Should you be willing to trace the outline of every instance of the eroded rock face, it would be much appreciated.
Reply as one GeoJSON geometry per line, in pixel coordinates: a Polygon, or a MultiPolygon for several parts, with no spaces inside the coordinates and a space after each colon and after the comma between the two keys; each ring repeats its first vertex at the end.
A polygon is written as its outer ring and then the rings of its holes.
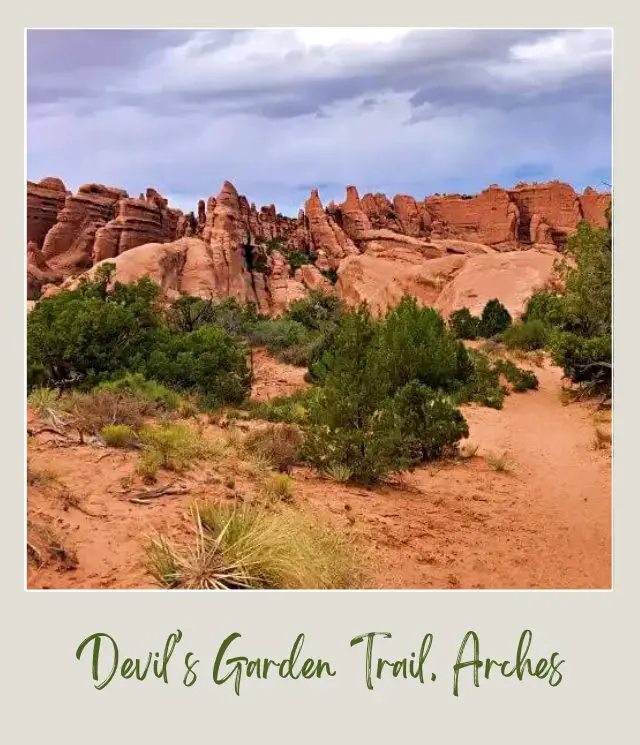
{"type": "Polygon", "coordinates": [[[503,188],[492,186],[476,196],[452,195],[428,197],[423,204],[432,218],[432,238],[454,238],[488,245],[501,250],[513,250],[517,248],[519,220],[519,209],[503,188]]]}
{"type": "Polygon", "coordinates": [[[131,281],[147,274],[158,283],[167,299],[184,293],[219,299],[231,296],[243,303],[255,303],[262,313],[276,314],[312,289],[333,290],[322,271],[337,270],[339,280],[335,289],[349,304],[368,300],[376,312],[383,312],[409,291],[425,304],[436,304],[447,312],[466,304],[476,312],[495,295],[518,313],[520,301],[553,263],[550,257],[583,218],[602,226],[611,197],[588,189],[579,197],[567,184],[520,185],[509,191],[493,185],[473,198],[460,195],[435,195],[420,202],[407,195],[397,195],[391,200],[382,194],[360,196],[354,186],[348,186],[344,203],[323,206],[315,189],[296,218],[280,215],[273,204],[258,208],[239,193],[230,182],[225,182],[218,196],[199,201],[196,210],[186,215],[169,207],[167,200],[152,187],[135,200],[122,190],[89,183],[70,195],[60,180],[51,178],[28,186],[28,233],[42,237],[42,245],[32,239],[28,249],[28,289],[36,296],[41,289],[45,295],[59,291],[53,284],[105,260],[115,261],[120,281],[131,281]],[[309,255],[313,261],[292,272],[289,260],[293,251],[309,255]],[[536,249],[520,260],[516,254],[532,246],[536,249]],[[500,263],[497,252],[502,252],[507,263],[500,263]]]}
{"type": "Polygon", "coordinates": [[[589,187],[588,186],[579,198],[579,202],[584,219],[595,226],[604,228],[607,224],[606,212],[611,204],[611,195],[608,193],[600,193],[589,187]]]}
{"type": "Polygon", "coordinates": [[[27,181],[27,242],[35,244],[38,248],[42,248],[45,236],[57,221],[58,214],[64,206],[67,193],[64,183],[59,179],[50,177],[43,179],[38,183],[27,181]]]}
{"type": "Polygon", "coordinates": [[[322,250],[333,267],[337,266],[340,260],[351,254],[357,254],[358,250],[352,240],[338,225],[334,219],[325,213],[317,191],[314,189],[305,204],[305,210],[306,225],[309,235],[310,246],[317,252],[322,250]]]}
{"type": "Polygon", "coordinates": [[[556,245],[562,246],[570,233],[574,232],[583,216],[578,196],[571,186],[557,181],[546,184],[537,184],[533,185],[521,184],[509,192],[509,196],[518,207],[520,214],[520,239],[525,242],[531,239],[531,221],[536,214],[550,227],[550,236],[556,245]]]}

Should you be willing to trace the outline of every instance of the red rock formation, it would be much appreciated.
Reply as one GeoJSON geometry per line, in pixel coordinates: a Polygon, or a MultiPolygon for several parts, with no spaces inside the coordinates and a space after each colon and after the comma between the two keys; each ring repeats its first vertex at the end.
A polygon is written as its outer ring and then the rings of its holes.
{"type": "Polygon", "coordinates": [[[149,243],[162,243],[174,241],[178,237],[181,212],[168,208],[167,201],[153,189],[148,189],[145,199],[122,198],[116,204],[114,218],[96,232],[92,261],[98,262],[108,258],[113,258],[137,246],[149,243]]]}
{"type": "Polygon", "coordinates": [[[27,181],[27,242],[33,242],[38,248],[42,247],[46,235],[56,222],[58,214],[64,206],[67,193],[64,183],[58,178],[43,178],[39,183],[27,181]]]}
{"type": "Polygon", "coordinates": [[[323,250],[332,266],[337,266],[339,260],[348,255],[358,253],[357,249],[353,242],[336,223],[334,219],[326,214],[319,199],[318,192],[314,189],[305,204],[305,214],[308,226],[310,242],[315,252],[323,250]]]}
{"type": "Polygon", "coordinates": [[[371,230],[372,226],[367,216],[362,207],[357,190],[355,186],[347,186],[345,202],[338,206],[333,205],[331,211],[336,222],[352,240],[357,240],[363,231],[371,230]]]}
{"type": "Polygon", "coordinates": [[[62,277],[49,267],[36,243],[30,241],[27,246],[27,298],[30,299],[39,296],[44,285],[54,282],[60,281],[62,277]]]}
{"type": "Polygon", "coordinates": [[[582,215],[586,221],[598,227],[606,227],[607,223],[606,212],[611,203],[611,193],[601,193],[597,192],[588,186],[579,198],[582,215]]]}
{"type": "Polygon", "coordinates": [[[491,186],[476,196],[468,197],[461,195],[432,196],[425,199],[424,205],[434,220],[431,226],[433,237],[451,237],[489,245],[501,249],[512,250],[516,248],[518,235],[519,211],[505,190],[496,186],[491,186]]]}
{"type": "Polygon", "coordinates": [[[423,203],[419,203],[412,197],[404,195],[396,195],[393,200],[393,210],[397,217],[397,220],[403,233],[409,236],[418,237],[426,237],[430,235],[431,216],[423,203]]]}
{"type": "Polygon", "coordinates": [[[529,227],[530,241],[532,244],[543,245],[549,245],[553,247],[555,245],[552,238],[552,229],[539,214],[536,213],[532,216],[529,227]]]}
{"type": "Polygon", "coordinates": [[[76,195],[66,195],[64,207],[59,214],[57,223],[51,228],[47,234],[42,247],[43,256],[50,266],[67,274],[90,267],[93,262],[93,247],[96,231],[114,217],[116,202],[127,195],[124,191],[95,184],[88,184],[80,187],[76,195]]]}
{"type": "Polygon", "coordinates": [[[582,213],[578,196],[570,185],[556,181],[545,184],[518,184],[514,189],[509,191],[509,195],[518,207],[520,214],[520,227],[519,238],[524,244],[531,240],[530,222],[536,213],[551,229],[551,236],[556,245],[562,245],[569,234],[575,230],[582,217],[582,213]]]}
{"type": "Polygon", "coordinates": [[[362,206],[370,221],[372,228],[377,229],[389,229],[398,230],[399,226],[396,213],[392,204],[383,193],[374,194],[365,194],[361,201],[362,206]]]}

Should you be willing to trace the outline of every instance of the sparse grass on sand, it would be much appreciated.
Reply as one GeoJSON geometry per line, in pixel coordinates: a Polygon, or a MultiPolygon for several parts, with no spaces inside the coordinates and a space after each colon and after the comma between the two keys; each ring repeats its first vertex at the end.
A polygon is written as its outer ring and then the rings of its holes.
{"type": "Polygon", "coordinates": [[[358,587],[363,580],[363,573],[350,542],[336,530],[282,505],[278,510],[267,510],[255,505],[230,506],[204,502],[193,504],[194,535],[191,543],[178,545],[161,534],[152,538],[147,549],[148,566],[152,575],[162,587],[190,589],[322,589],[358,587]]]}
{"type": "Polygon", "coordinates": [[[277,473],[268,475],[263,486],[263,492],[269,501],[276,502],[288,502],[292,501],[294,493],[294,480],[286,474],[280,473],[277,473]]]}
{"type": "Polygon", "coordinates": [[[464,460],[469,460],[473,458],[477,455],[479,448],[477,444],[470,443],[466,443],[460,447],[458,452],[460,457],[464,460]]]}
{"type": "Polygon", "coordinates": [[[288,473],[299,458],[303,440],[303,435],[297,426],[292,424],[271,424],[264,427],[259,428],[248,434],[244,442],[244,447],[250,453],[261,456],[269,461],[274,469],[288,473]]]}
{"type": "Polygon", "coordinates": [[[491,468],[497,472],[504,473],[511,473],[513,469],[513,462],[506,453],[499,455],[493,454],[486,456],[486,461],[491,468]]]}
{"type": "Polygon", "coordinates": [[[602,426],[596,426],[594,430],[593,445],[593,450],[601,450],[610,447],[612,443],[612,434],[610,430],[602,426]]]}
{"type": "Polygon", "coordinates": [[[217,452],[215,445],[206,441],[199,435],[187,426],[172,424],[164,424],[160,426],[146,426],[141,429],[139,435],[144,448],[142,461],[148,465],[158,464],[157,466],[171,471],[180,472],[185,471],[197,461],[214,456],[217,452]]]}
{"type": "Polygon", "coordinates": [[[42,416],[46,414],[48,410],[54,408],[59,398],[59,391],[53,389],[41,387],[33,390],[29,396],[28,399],[29,404],[42,416]]]}

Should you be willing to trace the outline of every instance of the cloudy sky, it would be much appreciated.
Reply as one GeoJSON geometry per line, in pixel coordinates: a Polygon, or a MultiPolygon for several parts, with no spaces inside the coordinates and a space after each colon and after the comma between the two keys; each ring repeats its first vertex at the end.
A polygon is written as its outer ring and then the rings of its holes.
{"type": "Polygon", "coordinates": [[[223,180],[230,180],[257,205],[273,203],[284,213],[295,215],[312,187],[319,188],[322,200],[344,200],[344,186],[354,183],[361,192],[407,193],[420,198],[435,192],[475,192],[494,182],[508,187],[519,181],[561,179],[579,188],[611,181],[611,33],[606,30],[419,30],[395,28],[333,29],[142,31],[29,31],[27,38],[27,177],[32,180],[59,175],[71,190],[90,180],[124,188],[133,196],[153,185],[181,209],[192,210],[199,199],[217,193],[223,180]]]}

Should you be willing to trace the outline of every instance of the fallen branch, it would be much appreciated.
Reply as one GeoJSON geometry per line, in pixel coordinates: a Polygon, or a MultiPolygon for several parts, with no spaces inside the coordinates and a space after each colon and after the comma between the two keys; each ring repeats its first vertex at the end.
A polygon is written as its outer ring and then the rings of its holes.
{"type": "Polygon", "coordinates": [[[175,482],[154,489],[140,492],[138,492],[127,501],[137,504],[148,504],[153,500],[165,496],[184,494],[188,493],[189,489],[186,485],[175,486],[175,482]]]}
{"type": "Polygon", "coordinates": [[[40,552],[34,545],[27,541],[27,550],[31,553],[38,565],[38,566],[42,566],[43,561],[42,560],[42,556],[40,552]]]}

